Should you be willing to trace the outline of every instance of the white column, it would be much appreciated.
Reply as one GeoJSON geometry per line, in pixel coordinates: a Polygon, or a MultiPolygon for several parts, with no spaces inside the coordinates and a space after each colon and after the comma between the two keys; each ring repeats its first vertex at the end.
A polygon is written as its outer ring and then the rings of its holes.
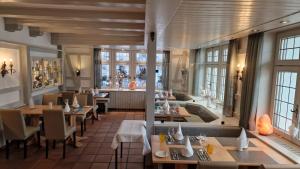
{"type": "Polygon", "coordinates": [[[146,120],[147,124],[146,129],[147,127],[148,138],[152,134],[154,122],[155,99],[155,80],[156,60],[156,35],[153,31],[152,33],[148,34],[147,55],[147,66],[146,93],[146,120]]]}

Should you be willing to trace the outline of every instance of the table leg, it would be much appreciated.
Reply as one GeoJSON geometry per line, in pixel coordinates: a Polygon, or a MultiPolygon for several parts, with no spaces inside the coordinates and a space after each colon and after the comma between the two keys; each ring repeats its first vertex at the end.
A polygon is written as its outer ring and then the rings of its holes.
{"type": "MultiPolygon", "coordinates": [[[[89,138],[87,137],[82,137],[76,136],[76,147],[82,147],[82,144],[80,142],[81,140],[85,140],[89,138]]],[[[70,116],[70,125],[76,127],[76,116],[70,116]]]]}
{"type": "Polygon", "coordinates": [[[118,148],[116,148],[115,153],[115,169],[119,168],[118,167],[118,148]]]}
{"type": "Polygon", "coordinates": [[[123,142],[121,142],[121,148],[120,152],[121,150],[120,154],[120,158],[122,158],[123,150],[123,142]]]}
{"type": "Polygon", "coordinates": [[[157,164],[157,169],[163,169],[163,164],[157,164]]]}

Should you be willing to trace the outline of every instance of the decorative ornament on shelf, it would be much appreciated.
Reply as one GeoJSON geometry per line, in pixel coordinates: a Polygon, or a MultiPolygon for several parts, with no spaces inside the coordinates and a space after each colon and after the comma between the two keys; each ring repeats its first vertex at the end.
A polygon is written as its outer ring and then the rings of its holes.
{"type": "Polygon", "coordinates": [[[5,58],[1,67],[1,74],[4,79],[5,75],[6,75],[10,73],[11,75],[17,71],[14,69],[13,61],[14,60],[10,59],[10,63],[11,64],[7,65],[6,60],[5,58]],[[9,68],[6,67],[9,66],[9,68]]]}
{"type": "Polygon", "coordinates": [[[129,89],[131,90],[135,90],[137,86],[136,81],[134,80],[130,82],[129,85],[129,89]]]}
{"type": "Polygon", "coordinates": [[[258,131],[260,135],[271,135],[273,132],[273,126],[272,126],[270,117],[266,114],[265,114],[261,116],[258,121],[257,128],[258,126],[258,131]]]}

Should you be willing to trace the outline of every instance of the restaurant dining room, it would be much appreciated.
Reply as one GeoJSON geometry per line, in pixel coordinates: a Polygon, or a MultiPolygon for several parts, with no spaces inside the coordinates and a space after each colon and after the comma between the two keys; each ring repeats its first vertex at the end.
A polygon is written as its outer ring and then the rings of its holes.
{"type": "Polygon", "coordinates": [[[0,169],[300,169],[300,0],[81,0],[0,0],[0,169]]]}

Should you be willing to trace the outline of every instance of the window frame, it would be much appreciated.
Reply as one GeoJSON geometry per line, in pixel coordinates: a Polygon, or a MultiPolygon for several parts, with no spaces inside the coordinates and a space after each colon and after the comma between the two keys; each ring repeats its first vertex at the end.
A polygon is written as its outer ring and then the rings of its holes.
{"type": "MultiPolygon", "coordinates": [[[[272,120],[272,125],[274,129],[274,133],[296,144],[300,146],[300,131],[298,134],[298,139],[293,138],[289,135],[288,131],[286,132],[283,131],[275,126],[274,115],[274,111],[276,92],[276,87],[277,73],[281,71],[293,72],[297,72],[298,74],[295,94],[295,98],[294,105],[299,105],[300,107],[300,66],[299,68],[300,61],[300,57],[299,60],[289,60],[283,61],[285,60],[279,60],[280,56],[279,57],[280,53],[281,40],[292,36],[300,36],[300,30],[292,30],[292,31],[277,33],[275,53],[274,51],[275,56],[273,68],[272,90],[271,97],[270,116],[272,120]]],[[[295,113],[293,113],[292,119],[292,123],[295,120],[299,124],[297,124],[299,128],[300,126],[300,114],[298,114],[298,117],[295,117],[295,113]]]]}
{"type": "MultiPolygon", "coordinates": [[[[205,65],[204,63],[205,68],[205,72],[204,81],[203,85],[204,85],[203,89],[207,90],[207,67],[211,67],[212,68],[211,71],[211,73],[216,66],[217,69],[217,73],[216,92],[216,97],[214,98],[215,100],[216,101],[222,105],[224,104],[224,97],[222,101],[220,98],[222,85],[221,78],[221,72],[224,67],[227,72],[228,49],[228,45],[227,43],[225,44],[221,44],[217,46],[213,46],[208,48],[206,48],[205,55],[205,65]],[[216,50],[218,50],[218,62],[214,61],[214,55],[216,50]],[[224,50],[227,49],[227,59],[225,62],[224,57],[224,50]],[[212,52],[211,61],[208,61],[208,57],[209,52],[212,52]]],[[[210,85],[210,93],[211,91],[212,85],[211,87],[210,85]]],[[[209,81],[212,81],[212,77],[211,75],[211,80],[209,81]]],[[[225,89],[225,85],[223,88],[225,89]]],[[[226,82],[226,79],[225,80],[226,82]]]]}

